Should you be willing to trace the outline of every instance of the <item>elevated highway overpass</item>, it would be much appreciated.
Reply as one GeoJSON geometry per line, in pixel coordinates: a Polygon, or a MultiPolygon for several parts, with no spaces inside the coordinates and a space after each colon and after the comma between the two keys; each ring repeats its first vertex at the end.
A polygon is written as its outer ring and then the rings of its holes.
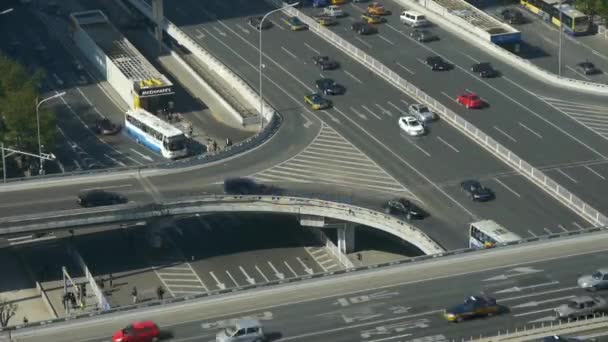
{"type": "Polygon", "coordinates": [[[205,296],[198,299],[182,300],[162,306],[151,304],[96,316],[20,329],[12,332],[12,336],[20,341],[105,341],[114,331],[134,320],[153,319],[162,327],[172,332],[176,340],[213,340],[215,332],[232,319],[243,317],[254,317],[262,320],[266,332],[277,341],[342,341],[413,340],[420,339],[437,341],[495,335],[497,331],[520,329],[549,324],[555,319],[551,309],[571,297],[583,293],[575,285],[578,274],[605,266],[608,261],[608,235],[602,232],[543,241],[466,253],[455,253],[437,258],[426,256],[398,264],[366,267],[357,271],[336,272],[333,276],[276,284],[269,287],[249,287],[249,291],[205,296]],[[443,309],[461,302],[466,296],[480,292],[496,297],[508,310],[498,316],[455,324],[446,323],[441,315],[443,309]]]}

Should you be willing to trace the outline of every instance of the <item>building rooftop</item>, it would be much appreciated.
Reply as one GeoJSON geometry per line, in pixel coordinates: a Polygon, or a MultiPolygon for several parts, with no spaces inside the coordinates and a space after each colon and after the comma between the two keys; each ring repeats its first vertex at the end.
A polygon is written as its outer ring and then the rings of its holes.
{"type": "Polygon", "coordinates": [[[477,27],[491,34],[497,34],[518,32],[509,26],[504,24],[491,16],[480,10],[463,0],[434,0],[439,4],[445,8],[451,13],[458,16],[472,25],[477,27]]]}
{"type": "Polygon", "coordinates": [[[136,82],[152,80],[158,80],[164,86],[171,85],[171,82],[154,67],[114,26],[108,19],[102,11],[98,10],[72,13],[71,16],[74,23],[88,35],[126,77],[136,82]]]}

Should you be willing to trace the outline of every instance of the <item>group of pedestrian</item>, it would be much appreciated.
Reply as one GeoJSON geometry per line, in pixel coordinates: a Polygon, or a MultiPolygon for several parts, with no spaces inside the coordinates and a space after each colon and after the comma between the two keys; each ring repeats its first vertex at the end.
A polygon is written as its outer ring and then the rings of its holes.
{"type": "MultiPolygon", "coordinates": [[[[135,304],[139,302],[139,294],[138,290],[136,286],[133,286],[131,293],[132,299],[132,303],[135,304]]],[[[158,288],[156,290],[157,298],[162,301],[165,293],[165,291],[162,286],[158,286],[158,288]]]]}

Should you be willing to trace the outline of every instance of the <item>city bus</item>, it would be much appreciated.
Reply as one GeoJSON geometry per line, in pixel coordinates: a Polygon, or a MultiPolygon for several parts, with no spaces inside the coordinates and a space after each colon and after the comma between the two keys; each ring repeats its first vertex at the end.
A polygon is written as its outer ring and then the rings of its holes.
{"type": "Polygon", "coordinates": [[[493,220],[485,220],[471,223],[469,227],[469,248],[491,248],[496,246],[502,244],[514,241],[521,240],[521,237],[503,227],[493,220]]]}
{"type": "Polygon", "coordinates": [[[580,35],[588,33],[590,29],[590,17],[572,7],[567,1],[562,1],[560,6],[560,0],[520,0],[521,5],[533,13],[538,15],[546,21],[551,23],[558,27],[560,27],[562,23],[564,32],[573,35],[580,35]],[[560,21],[560,11],[561,13],[561,24],[560,21]]]}
{"type": "Polygon", "coordinates": [[[125,127],[129,135],[133,137],[137,142],[160,154],[164,157],[169,159],[173,159],[186,156],[188,152],[186,142],[186,138],[183,132],[177,128],[162,120],[156,116],[140,108],[126,112],[125,119],[125,127]]]}

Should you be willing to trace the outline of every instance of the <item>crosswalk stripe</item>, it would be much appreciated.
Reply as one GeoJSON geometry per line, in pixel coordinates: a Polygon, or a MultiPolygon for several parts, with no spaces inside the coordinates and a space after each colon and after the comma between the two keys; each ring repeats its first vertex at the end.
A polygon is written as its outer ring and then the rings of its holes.
{"type": "Polygon", "coordinates": [[[608,139],[608,106],[604,106],[588,105],[584,103],[569,101],[547,97],[541,97],[541,99],[560,112],[568,116],[572,119],[599,135],[605,139],[608,139]]]}

